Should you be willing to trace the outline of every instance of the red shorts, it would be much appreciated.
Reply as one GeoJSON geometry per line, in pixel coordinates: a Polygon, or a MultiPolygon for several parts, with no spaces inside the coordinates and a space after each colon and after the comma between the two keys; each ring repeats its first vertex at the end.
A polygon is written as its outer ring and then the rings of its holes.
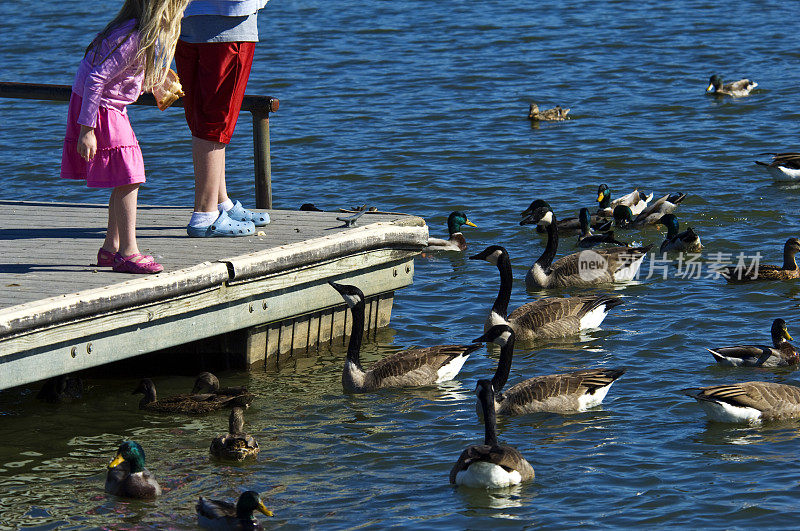
{"type": "Polygon", "coordinates": [[[190,43],[179,40],[176,48],[175,57],[177,69],[185,94],[183,98],[185,114],[188,126],[194,137],[216,142],[229,143],[233,134],[240,110],[251,68],[255,47],[253,42],[190,43]]]}

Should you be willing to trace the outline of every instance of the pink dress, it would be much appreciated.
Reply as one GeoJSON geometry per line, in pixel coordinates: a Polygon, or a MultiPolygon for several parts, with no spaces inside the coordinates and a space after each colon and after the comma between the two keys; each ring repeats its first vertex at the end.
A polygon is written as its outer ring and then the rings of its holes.
{"type": "Polygon", "coordinates": [[[141,93],[144,71],[134,60],[139,44],[138,33],[135,29],[135,20],[130,20],[116,28],[83,58],[73,83],[62,155],[61,178],[86,180],[88,187],[115,187],[128,184],[145,182],[145,172],[141,150],[128,118],[127,105],[136,101],[141,93]],[[77,153],[77,142],[82,124],[94,128],[98,148],[97,153],[91,161],[86,161],[77,153]]]}

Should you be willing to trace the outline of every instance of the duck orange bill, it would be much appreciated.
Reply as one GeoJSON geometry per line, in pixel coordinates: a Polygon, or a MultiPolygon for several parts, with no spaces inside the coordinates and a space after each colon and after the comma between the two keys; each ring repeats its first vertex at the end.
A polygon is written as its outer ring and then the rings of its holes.
{"type": "Polygon", "coordinates": [[[792,336],[788,333],[788,330],[784,329],[784,335],[787,340],[791,341],[793,340],[792,336]]]}
{"type": "Polygon", "coordinates": [[[605,194],[601,193],[598,195],[597,202],[601,202],[603,199],[604,195],[605,194]]]}
{"type": "Polygon", "coordinates": [[[109,463],[108,468],[110,469],[115,467],[122,463],[124,459],[121,454],[118,453],[114,459],[109,463]]]}
{"type": "Polygon", "coordinates": [[[474,223],[468,220],[467,221],[466,219],[465,224],[472,227],[478,227],[474,223]]]}
{"type": "Polygon", "coordinates": [[[709,91],[713,89],[714,87],[714,85],[713,84],[709,84],[709,85],[706,89],[706,91],[709,91]]]}

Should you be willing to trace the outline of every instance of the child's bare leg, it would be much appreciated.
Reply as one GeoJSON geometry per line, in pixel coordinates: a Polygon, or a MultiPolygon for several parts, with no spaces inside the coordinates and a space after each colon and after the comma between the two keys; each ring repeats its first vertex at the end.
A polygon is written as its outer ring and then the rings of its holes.
{"type": "Polygon", "coordinates": [[[114,203],[113,209],[119,236],[119,253],[124,256],[128,256],[139,253],[136,237],[136,215],[139,183],[115,187],[112,196],[114,203]]]}
{"type": "Polygon", "coordinates": [[[109,199],[108,216],[108,222],[106,238],[101,248],[111,253],[116,253],[119,248],[119,231],[117,225],[114,205],[115,201],[115,193],[118,188],[113,188],[109,199]]]}

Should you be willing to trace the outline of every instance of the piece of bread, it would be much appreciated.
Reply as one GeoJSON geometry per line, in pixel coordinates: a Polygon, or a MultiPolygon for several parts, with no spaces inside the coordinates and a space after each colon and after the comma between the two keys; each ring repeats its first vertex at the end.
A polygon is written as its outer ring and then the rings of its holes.
{"type": "Polygon", "coordinates": [[[176,72],[170,69],[164,82],[162,85],[153,89],[153,94],[156,99],[158,108],[163,111],[173,103],[180,97],[184,96],[179,78],[176,72]]]}

